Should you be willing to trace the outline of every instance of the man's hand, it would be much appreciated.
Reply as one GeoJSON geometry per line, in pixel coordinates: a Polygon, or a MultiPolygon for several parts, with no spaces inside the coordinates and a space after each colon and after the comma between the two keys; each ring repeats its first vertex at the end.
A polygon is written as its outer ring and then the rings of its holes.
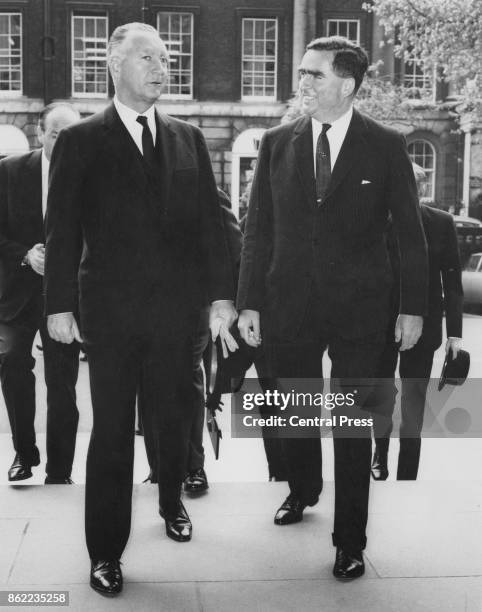
{"type": "Polygon", "coordinates": [[[445,350],[446,354],[448,354],[450,350],[452,353],[452,357],[455,359],[457,356],[458,352],[462,347],[462,339],[460,338],[453,337],[449,337],[446,342],[445,350]]]}
{"type": "Polygon", "coordinates": [[[209,324],[213,342],[218,338],[218,334],[221,339],[222,350],[224,358],[228,357],[229,352],[233,352],[239,348],[238,344],[229,331],[230,328],[237,318],[237,313],[231,300],[219,300],[214,302],[211,306],[209,318],[209,324]]]}
{"type": "Polygon", "coordinates": [[[248,345],[252,347],[257,347],[261,344],[260,321],[260,316],[258,311],[245,309],[241,311],[238,322],[238,326],[241,336],[248,345]]]}
{"type": "Polygon", "coordinates": [[[401,341],[400,351],[409,350],[414,347],[421,335],[423,326],[423,317],[416,315],[399,314],[395,328],[395,341],[397,342],[401,341]]]}
{"type": "Polygon", "coordinates": [[[26,256],[29,264],[32,269],[38,274],[42,276],[44,275],[45,252],[45,248],[43,244],[39,243],[33,246],[28,252],[26,256]]]}
{"type": "Polygon", "coordinates": [[[47,327],[49,335],[53,340],[67,344],[71,344],[76,339],[80,344],[82,341],[78,326],[72,313],[68,312],[64,313],[52,314],[47,316],[47,327]]]}

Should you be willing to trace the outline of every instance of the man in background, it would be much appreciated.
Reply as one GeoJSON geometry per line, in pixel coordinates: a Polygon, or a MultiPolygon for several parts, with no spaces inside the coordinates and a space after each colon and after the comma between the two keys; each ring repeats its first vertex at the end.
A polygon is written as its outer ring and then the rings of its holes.
{"type": "MultiPolygon", "coordinates": [[[[427,392],[435,352],[442,344],[442,323],[444,311],[446,319],[446,353],[450,352],[456,357],[462,341],[463,293],[461,278],[461,268],[456,230],[452,216],[446,212],[421,203],[421,215],[428,248],[429,278],[428,311],[424,319],[422,335],[413,348],[399,353],[399,344],[395,341],[394,328],[399,305],[399,295],[395,288],[392,298],[392,318],[387,336],[387,342],[380,360],[379,376],[382,380],[380,389],[382,393],[377,409],[373,414],[373,430],[375,441],[375,449],[371,472],[374,480],[386,480],[388,476],[388,455],[390,436],[393,426],[392,418],[397,390],[393,383],[398,361],[401,384],[401,406],[400,443],[397,472],[397,480],[416,480],[418,472],[421,448],[421,436],[427,392]]],[[[396,289],[400,278],[400,263],[396,239],[391,228],[387,238],[396,289]]],[[[425,172],[419,165],[412,164],[421,202],[424,197],[427,185],[425,172]]]]}
{"type": "Polygon", "coordinates": [[[0,378],[11,427],[15,457],[8,473],[8,481],[15,482],[32,477],[32,467],[40,464],[34,425],[36,407],[34,366],[36,361],[32,356],[32,347],[36,333],[40,332],[43,347],[44,371],[47,390],[47,416],[46,445],[47,451],[46,484],[69,484],[74,456],[78,418],[75,387],[77,382],[79,346],[77,342],[70,345],[61,345],[49,337],[43,312],[44,236],[44,218],[46,211],[49,166],[55,142],[60,130],[80,120],[80,115],[71,105],[62,103],[49,105],[41,112],[38,127],[38,139],[44,147],[26,154],[9,157],[0,161],[0,378]]]}

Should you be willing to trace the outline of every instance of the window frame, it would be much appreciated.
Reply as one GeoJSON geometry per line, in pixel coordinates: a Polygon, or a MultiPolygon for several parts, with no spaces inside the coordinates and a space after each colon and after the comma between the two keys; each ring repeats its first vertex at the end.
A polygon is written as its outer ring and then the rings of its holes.
{"type": "MultiPolygon", "coordinates": [[[[421,166],[424,170],[427,176],[429,186],[431,187],[431,193],[426,194],[426,197],[435,202],[437,171],[437,165],[438,159],[437,150],[433,143],[422,135],[416,135],[407,143],[407,148],[409,155],[411,161],[421,166]],[[418,143],[422,143],[430,148],[432,153],[433,165],[431,169],[428,169],[424,166],[413,159],[410,148],[418,143]]],[[[414,152],[413,156],[417,155],[414,152]]]]}
{"type": "MultiPolygon", "coordinates": [[[[20,89],[18,90],[10,89],[0,90],[0,99],[10,98],[20,98],[24,96],[24,88],[25,84],[24,75],[25,60],[24,53],[25,23],[24,14],[22,10],[11,7],[0,8],[0,16],[20,16],[20,66],[19,70],[20,76],[20,89]]],[[[11,65],[9,73],[11,75],[11,65]]],[[[9,77],[9,83],[12,81],[9,77]]]]}
{"type": "MultiPolygon", "coordinates": [[[[109,12],[106,10],[98,11],[91,11],[87,9],[84,12],[81,7],[76,7],[71,9],[70,18],[70,94],[73,99],[109,99],[109,74],[107,62],[107,48],[109,37],[109,12]],[[75,26],[74,22],[76,18],[86,19],[91,18],[97,19],[102,18],[106,20],[106,52],[105,56],[106,88],[105,93],[80,92],[76,92],[74,88],[75,84],[74,75],[75,49],[74,45],[75,33],[75,26]]],[[[89,60],[84,59],[81,61],[85,62],[89,60]]],[[[84,85],[87,82],[83,81],[84,85]]]]}
{"type": "MultiPolygon", "coordinates": [[[[352,41],[359,45],[361,44],[361,20],[356,18],[329,17],[326,20],[326,36],[332,36],[329,32],[330,26],[329,28],[331,22],[340,23],[357,23],[357,41],[352,41]]],[[[339,36],[343,36],[343,34],[337,34],[339,36]]],[[[339,29],[337,26],[337,30],[339,29]]]]}
{"type": "Polygon", "coordinates": [[[435,102],[436,97],[437,75],[437,68],[435,67],[431,70],[431,74],[423,67],[424,62],[421,58],[413,57],[407,60],[402,59],[401,64],[401,77],[400,79],[402,87],[406,90],[414,89],[420,91],[420,95],[421,99],[427,99],[435,102]],[[417,78],[421,79],[425,82],[429,82],[430,87],[425,86],[421,87],[415,84],[417,78]],[[407,76],[407,67],[410,71],[408,76],[413,79],[414,83],[410,84],[406,82],[407,76]],[[417,75],[415,72],[417,66],[421,66],[420,69],[422,73],[417,75]]]}
{"type": "MultiPolygon", "coordinates": [[[[163,94],[163,98],[167,100],[194,100],[195,82],[195,56],[196,38],[195,34],[196,30],[196,16],[194,11],[189,7],[178,6],[175,10],[171,7],[161,8],[156,9],[155,22],[155,27],[165,44],[167,39],[161,35],[159,28],[159,18],[161,13],[169,15],[189,15],[191,18],[191,43],[190,58],[191,56],[190,69],[190,88],[191,90],[189,94],[182,94],[168,93],[167,87],[163,94]]],[[[171,54],[168,47],[169,54],[171,54]]]]}
{"type": "MultiPolygon", "coordinates": [[[[241,40],[240,59],[240,93],[241,101],[249,103],[254,102],[276,102],[278,98],[279,64],[279,51],[280,25],[278,16],[269,17],[267,16],[242,16],[241,21],[240,42],[241,40]],[[258,60],[254,59],[250,60],[245,59],[244,50],[245,39],[244,32],[245,23],[249,20],[253,21],[254,30],[256,22],[264,21],[266,31],[266,22],[270,21],[274,21],[275,25],[275,53],[273,61],[275,67],[274,74],[273,95],[264,95],[260,96],[252,95],[244,95],[243,92],[244,87],[243,82],[244,75],[243,64],[246,61],[251,61],[255,63],[258,61],[268,63],[269,60],[264,55],[264,59],[258,60]]],[[[266,46],[267,39],[263,37],[263,41],[266,46]]],[[[266,76],[266,72],[263,72],[263,81],[266,76]]],[[[254,53],[251,57],[255,58],[257,57],[254,53]]],[[[255,36],[252,40],[255,42],[256,40],[255,36]]]]}

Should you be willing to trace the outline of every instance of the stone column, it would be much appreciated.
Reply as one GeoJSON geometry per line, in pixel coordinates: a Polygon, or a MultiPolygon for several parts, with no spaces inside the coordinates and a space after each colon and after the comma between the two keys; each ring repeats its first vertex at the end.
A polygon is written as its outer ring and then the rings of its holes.
{"type": "Polygon", "coordinates": [[[309,0],[294,0],[293,15],[293,37],[292,60],[292,91],[295,92],[298,87],[298,67],[304,53],[305,47],[307,43],[308,11],[309,0]]]}

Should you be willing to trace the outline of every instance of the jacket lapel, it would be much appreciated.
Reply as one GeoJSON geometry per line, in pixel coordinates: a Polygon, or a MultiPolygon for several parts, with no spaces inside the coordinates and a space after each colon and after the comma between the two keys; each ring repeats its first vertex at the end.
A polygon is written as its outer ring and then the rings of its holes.
{"type": "Polygon", "coordinates": [[[43,236],[43,223],[42,198],[42,165],[41,161],[42,155],[42,149],[38,149],[31,154],[25,166],[25,174],[22,178],[28,192],[28,196],[27,200],[32,208],[29,216],[33,221],[36,235],[43,236]]]}
{"type": "Polygon", "coordinates": [[[313,141],[311,121],[310,117],[304,115],[298,122],[294,130],[294,135],[292,141],[295,153],[295,162],[306,197],[309,206],[314,207],[316,200],[316,194],[314,164],[313,153],[313,141]]]}
{"type": "Polygon", "coordinates": [[[169,118],[165,115],[161,114],[156,110],[155,114],[157,133],[157,138],[159,145],[158,149],[161,196],[161,203],[165,209],[167,208],[172,180],[173,171],[176,166],[176,135],[169,125],[169,118]]]}
{"type": "Polygon", "coordinates": [[[363,118],[355,109],[353,115],[340,151],[333,169],[329,186],[325,196],[324,201],[335,191],[353,165],[359,162],[363,157],[366,152],[366,143],[364,135],[366,128],[363,118]]]}
{"type": "Polygon", "coordinates": [[[120,118],[112,102],[104,112],[105,146],[106,154],[117,160],[121,172],[130,177],[141,191],[147,189],[147,176],[143,164],[142,155],[120,118]]]}

